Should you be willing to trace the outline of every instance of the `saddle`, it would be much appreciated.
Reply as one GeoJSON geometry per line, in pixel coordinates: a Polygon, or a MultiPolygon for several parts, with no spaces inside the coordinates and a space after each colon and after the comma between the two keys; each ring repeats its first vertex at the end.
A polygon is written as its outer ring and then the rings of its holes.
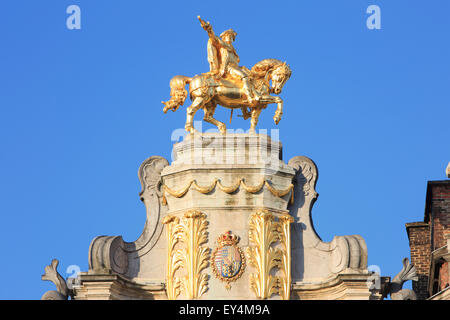
{"type": "MultiPolygon", "coordinates": [[[[234,77],[233,75],[226,73],[223,77],[219,78],[217,74],[211,71],[200,74],[203,75],[205,80],[205,86],[223,86],[233,88],[237,87],[241,89],[243,88],[243,81],[238,77],[234,77]]],[[[248,74],[249,80],[256,84],[257,76],[250,70],[244,66],[240,66],[241,69],[248,74]]]]}

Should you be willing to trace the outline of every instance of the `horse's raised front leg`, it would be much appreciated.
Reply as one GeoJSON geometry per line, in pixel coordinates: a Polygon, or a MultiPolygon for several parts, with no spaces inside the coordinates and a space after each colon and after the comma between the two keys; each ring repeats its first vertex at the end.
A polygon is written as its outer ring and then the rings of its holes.
{"type": "Polygon", "coordinates": [[[282,114],[283,114],[283,101],[281,98],[272,96],[270,95],[265,95],[260,98],[260,102],[264,104],[270,104],[275,103],[277,104],[277,108],[274,117],[273,117],[275,124],[278,124],[280,122],[282,114]]]}
{"type": "Polygon", "coordinates": [[[261,107],[253,107],[251,113],[251,126],[249,132],[251,134],[256,134],[255,129],[258,122],[259,116],[263,108],[261,107]]]}
{"type": "Polygon", "coordinates": [[[225,135],[226,133],[226,125],[222,122],[219,121],[213,117],[217,105],[211,102],[206,104],[203,108],[203,109],[205,113],[204,118],[203,120],[212,124],[216,125],[221,133],[225,135]]]}
{"type": "Polygon", "coordinates": [[[280,122],[282,114],[283,114],[283,101],[281,98],[277,97],[275,97],[275,103],[277,103],[277,108],[274,117],[273,117],[275,124],[278,124],[280,122]]]}
{"type": "Polygon", "coordinates": [[[196,131],[193,126],[193,121],[195,113],[203,106],[204,102],[204,98],[200,97],[196,97],[193,102],[191,106],[187,108],[187,114],[185,128],[186,131],[191,133],[192,134],[196,131]]]}

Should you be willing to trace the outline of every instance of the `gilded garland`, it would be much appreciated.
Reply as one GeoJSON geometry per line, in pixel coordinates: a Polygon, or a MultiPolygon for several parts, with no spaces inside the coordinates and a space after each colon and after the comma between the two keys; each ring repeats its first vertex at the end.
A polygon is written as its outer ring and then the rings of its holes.
{"type": "Polygon", "coordinates": [[[271,194],[277,197],[283,197],[291,192],[290,203],[293,203],[294,197],[293,189],[294,185],[290,184],[286,189],[279,190],[274,188],[269,182],[269,181],[263,178],[259,184],[254,186],[248,186],[245,182],[243,178],[237,180],[235,184],[230,186],[223,186],[219,179],[216,178],[210,185],[206,186],[199,186],[194,179],[188,182],[185,187],[184,187],[179,190],[174,190],[164,184],[162,187],[163,191],[162,201],[163,205],[167,205],[166,193],[174,197],[179,198],[183,197],[186,193],[190,190],[191,186],[197,191],[203,194],[207,194],[213,191],[217,187],[222,191],[226,193],[231,194],[237,191],[241,186],[246,192],[251,193],[257,193],[265,187],[269,190],[271,194]]]}

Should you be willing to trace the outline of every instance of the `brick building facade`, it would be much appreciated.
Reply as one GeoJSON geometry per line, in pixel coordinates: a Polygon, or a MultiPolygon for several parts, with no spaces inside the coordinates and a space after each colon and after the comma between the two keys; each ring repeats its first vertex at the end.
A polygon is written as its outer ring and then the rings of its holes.
{"type": "Polygon", "coordinates": [[[409,240],[411,255],[411,262],[415,265],[418,277],[418,281],[413,281],[413,289],[416,293],[418,299],[450,299],[450,280],[449,280],[450,268],[450,180],[444,180],[440,181],[428,181],[426,198],[424,222],[419,222],[407,223],[406,228],[409,240]]]}

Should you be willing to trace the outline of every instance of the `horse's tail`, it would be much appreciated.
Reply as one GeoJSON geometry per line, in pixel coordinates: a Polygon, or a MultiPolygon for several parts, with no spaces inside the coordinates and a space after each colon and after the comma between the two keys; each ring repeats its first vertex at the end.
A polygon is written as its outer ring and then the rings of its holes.
{"type": "Polygon", "coordinates": [[[167,102],[161,101],[165,106],[162,112],[166,113],[169,109],[173,111],[177,110],[179,106],[183,105],[187,96],[188,92],[185,88],[186,84],[189,84],[192,78],[184,76],[178,75],[173,77],[170,81],[170,86],[171,90],[170,94],[171,96],[170,100],[166,101],[167,102]]]}

